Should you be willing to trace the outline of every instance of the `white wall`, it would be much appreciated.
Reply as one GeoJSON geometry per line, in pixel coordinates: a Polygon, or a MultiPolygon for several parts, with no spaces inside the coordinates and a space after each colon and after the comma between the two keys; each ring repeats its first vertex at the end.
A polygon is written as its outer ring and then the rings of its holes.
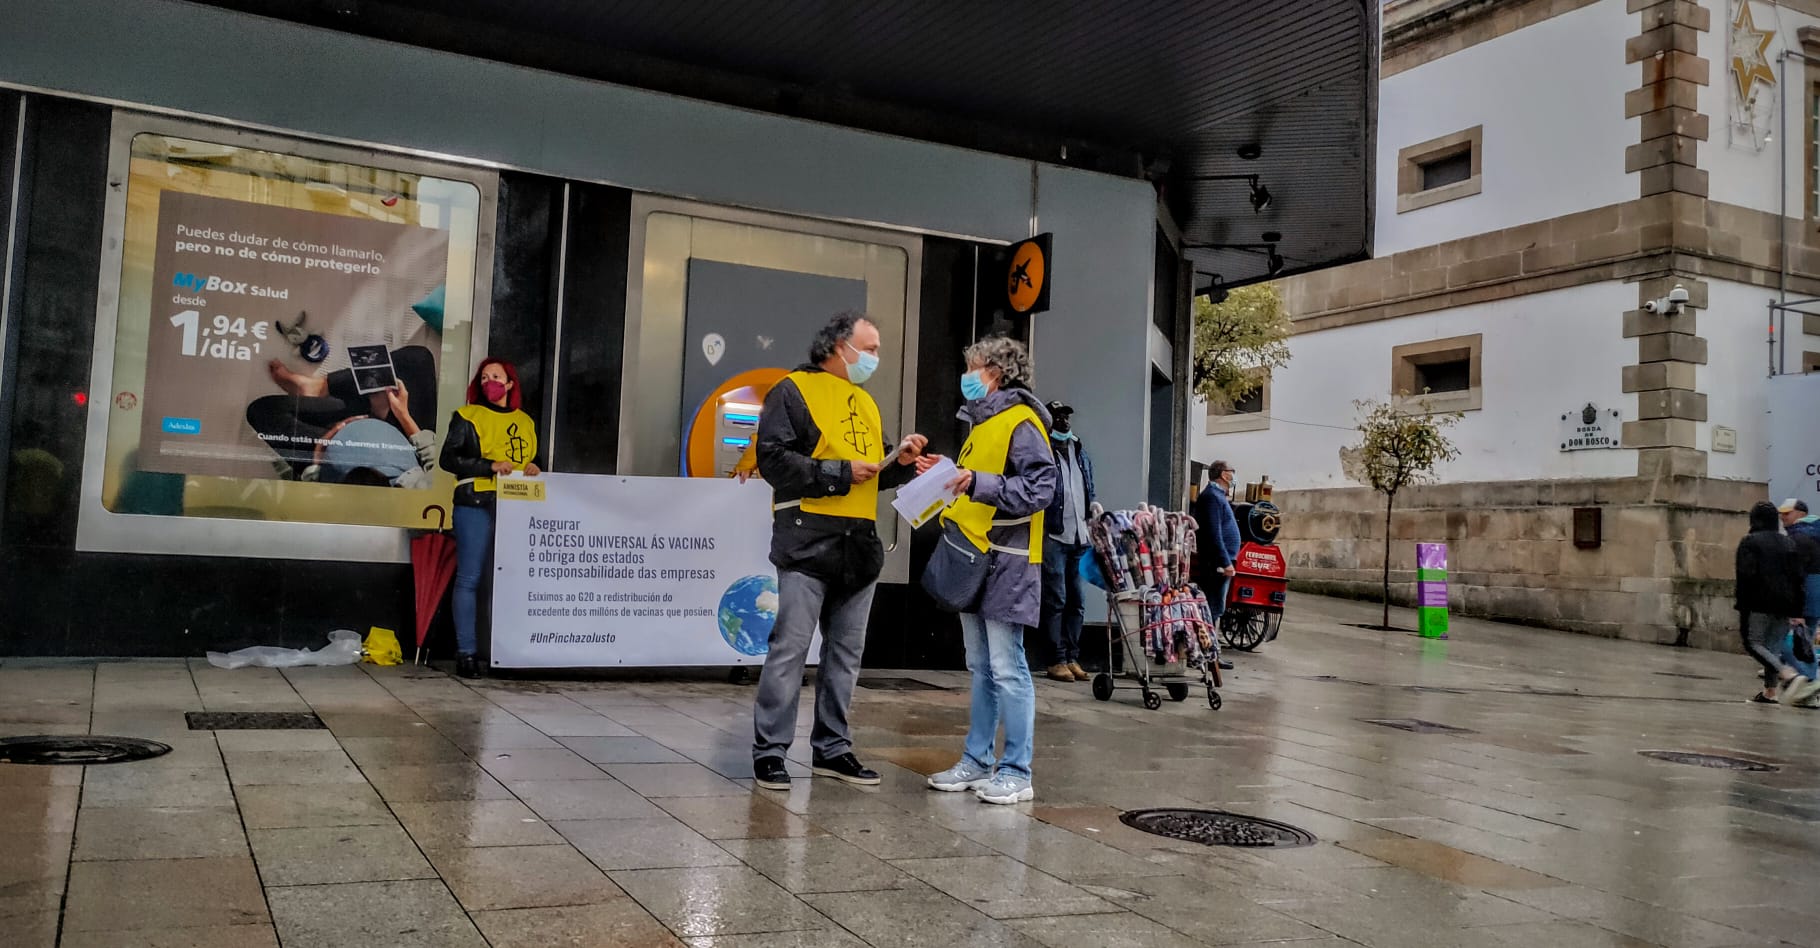
{"type": "MultiPolygon", "coordinates": [[[[1768,479],[1767,434],[1767,382],[1770,358],[1767,343],[1767,305],[1775,291],[1766,288],[1726,282],[1710,282],[1709,287],[1709,309],[1698,314],[1698,331],[1708,342],[1708,363],[1697,370],[1698,388],[1708,394],[1708,423],[1700,424],[1695,446],[1709,450],[1708,469],[1712,477],[1761,481],[1768,479]],[[1732,427],[1738,431],[1737,454],[1710,453],[1713,425],[1732,427]]],[[[1800,372],[1802,341],[1798,334],[1789,339],[1787,358],[1790,371],[1800,372]]],[[[1797,317],[1791,317],[1791,330],[1799,324],[1797,317]]]]}
{"type": "Polygon", "coordinates": [[[1207,463],[1218,457],[1232,461],[1248,478],[1265,473],[1285,489],[1354,486],[1341,475],[1338,451],[1357,441],[1353,400],[1386,398],[1391,392],[1391,350],[1395,345],[1482,332],[1483,409],[1466,413],[1452,434],[1462,456],[1440,472],[1447,482],[1634,476],[1636,452],[1621,449],[1567,452],[1558,450],[1559,416],[1592,402],[1603,408],[1618,407],[1626,421],[1635,418],[1634,397],[1623,395],[1620,366],[1635,362],[1637,342],[1621,338],[1620,313],[1635,307],[1635,287],[1620,283],[1605,283],[1297,336],[1291,340],[1292,362],[1271,381],[1271,428],[1261,431],[1206,436],[1204,421],[1198,423],[1194,459],[1207,463]]]}
{"type": "Polygon", "coordinates": [[[1623,64],[1623,41],[1636,33],[1638,18],[1615,0],[1604,0],[1386,78],[1381,83],[1377,159],[1378,181],[1375,255],[1380,256],[1635,199],[1636,181],[1624,173],[1624,149],[1638,140],[1639,121],[1622,117],[1622,93],[1638,85],[1638,66],[1623,64]],[[1483,193],[1399,215],[1397,211],[1397,155],[1402,148],[1483,124],[1483,193]]]}
{"type": "MultiPolygon", "coordinates": [[[[1747,133],[1731,131],[1731,113],[1738,93],[1727,50],[1727,38],[1738,0],[1707,3],[1712,12],[1712,30],[1700,36],[1701,56],[1712,63],[1710,84],[1699,91],[1700,110],[1710,117],[1709,141],[1700,145],[1699,166],[1709,172],[1709,199],[1770,212],[1783,210],[1777,196],[1781,172],[1777,158],[1787,158],[1787,209],[1790,216],[1803,217],[1806,180],[1804,157],[1806,136],[1805,63],[1792,59],[1787,65],[1787,89],[1777,86],[1771,92],[1758,85],[1759,113],[1767,111],[1767,125],[1775,134],[1760,151],[1747,133]],[[1775,97],[1787,94],[1786,103],[1778,102],[1775,97]]],[[[1755,28],[1775,32],[1768,55],[1771,70],[1782,76],[1778,58],[1785,49],[1800,50],[1796,31],[1803,26],[1820,26],[1820,19],[1783,6],[1755,0],[1751,5],[1755,28]]]]}

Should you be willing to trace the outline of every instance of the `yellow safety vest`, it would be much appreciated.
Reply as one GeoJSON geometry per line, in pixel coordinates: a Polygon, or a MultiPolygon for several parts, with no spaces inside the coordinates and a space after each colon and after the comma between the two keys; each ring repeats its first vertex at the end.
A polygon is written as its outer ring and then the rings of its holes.
{"type": "MultiPolygon", "coordinates": [[[[1041,564],[1044,513],[1039,511],[1029,517],[1000,519],[995,507],[962,496],[946,509],[941,518],[944,523],[953,522],[980,551],[994,550],[1012,555],[1027,556],[1030,563],[1041,564]]],[[[1028,406],[1020,403],[974,426],[955,463],[962,469],[1002,476],[1005,472],[1012,436],[1017,427],[1027,422],[1035,426],[1047,442],[1047,434],[1038,415],[1028,406]]]]}
{"type": "MultiPolygon", "coordinates": [[[[474,427],[479,445],[481,457],[490,461],[508,460],[520,472],[534,459],[537,448],[535,425],[530,416],[521,410],[501,412],[481,404],[469,404],[458,408],[456,413],[474,427]]],[[[495,491],[495,478],[490,476],[460,480],[478,494],[495,491]]]]}
{"type": "MultiPolygon", "coordinates": [[[[816,460],[861,461],[880,465],[886,456],[880,413],[874,400],[864,389],[831,373],[798,371],[787,376],[801,394],[820,435],[811,455],[816,460]]],[[[851,486],[846,494],[823,497],[811,497],[774,504],[774,510],[798,506],[804,511],[818,515],[869,520],[877,519],[879,487],[877,477],[851,486]]]]}

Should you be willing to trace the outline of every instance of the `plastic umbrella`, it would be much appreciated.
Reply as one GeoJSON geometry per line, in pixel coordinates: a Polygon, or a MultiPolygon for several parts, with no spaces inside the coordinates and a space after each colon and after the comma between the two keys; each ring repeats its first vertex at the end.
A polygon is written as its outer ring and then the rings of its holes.
{"type": "Polygon", "coordinates": [[[427,520],[433,510],[440,516],[437,530],[421,532],[411,540],[411,557],[415,584],[416,650],[413,664],[421,664],[427,632],[455,570],[455,543],[447,531],[447,510],[440,506],[432,505],[423,509],[422,518],[427,520]]]}

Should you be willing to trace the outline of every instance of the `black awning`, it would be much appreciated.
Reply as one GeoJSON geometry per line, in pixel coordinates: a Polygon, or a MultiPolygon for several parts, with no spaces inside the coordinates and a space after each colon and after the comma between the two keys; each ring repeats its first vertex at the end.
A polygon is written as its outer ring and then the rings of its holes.
{"type": "Polygon", "coordinates": [[[1049,0],[766,0],[207,0],[214,5],[416,45],[803,118],[1155,181],[1180,228],[1197,271],[1236,284],[1265,278],[1274,247],[1285,274],[1367,257],[1371,238],[1378,18],[1377,0],[1049,0]],[[1203,181],[1217,175],[1256,175],[1272,199],[1257,212],[1248,180],[1203,181]]]}

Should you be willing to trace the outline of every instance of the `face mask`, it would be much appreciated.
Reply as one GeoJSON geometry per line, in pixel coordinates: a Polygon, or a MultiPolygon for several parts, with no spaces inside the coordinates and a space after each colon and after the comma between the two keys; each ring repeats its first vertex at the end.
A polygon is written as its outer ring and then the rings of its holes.
{"type": "Polygon", "coordinates": [[[856,361],[848,364],[847,372],[849,381],[856,385],[864,385],[874,373],[878,367],[880,359],[878,355],[856,349],[850,344],[846,345],[858,356],[856,361]]]}
{"type": "Polygon", "coordinates": [[[1050,436],[1055,440],[1065,442],[1073,440],[1075,436],[1071,431],[1053,430],[1050,436]]]}
{"type": "Polygon", "coordinates": [[[491,379],[483,380],[481,387],[484,397],[491,403],[497,403],[503,401],[507,391],[505,383],[491,379]]]}
{"type": "Polygon", "coordinates": [[[969,401],[976,400],[987,395],[989,390],[979,371],[966,372],[961,379],[961,390],[965,399],[969,401]]]}

